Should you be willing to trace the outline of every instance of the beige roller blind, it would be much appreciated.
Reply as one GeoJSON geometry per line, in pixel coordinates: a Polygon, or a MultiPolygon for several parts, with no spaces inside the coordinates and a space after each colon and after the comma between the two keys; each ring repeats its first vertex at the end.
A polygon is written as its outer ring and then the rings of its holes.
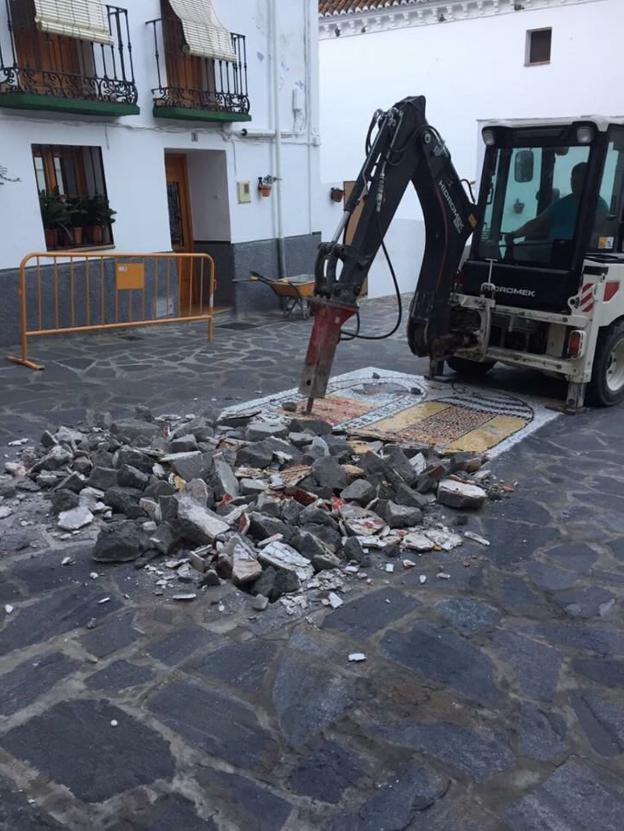
{"type": "Polygon", "coordinates": [[[185,39],[189,54],[201,57],[237,62],[237,57],[233,47],[229,31],[222,25],[217,17],[211,0],[169,0],[170,5],[182,24],[185,39]]]}
{"type": "Polygon", "coordinates": [[[113,40],[109,32],[106,10],[103,3],[98,0],[34,0],[36,25],[42,31],[105,44],[112,44],[113,40]]]}

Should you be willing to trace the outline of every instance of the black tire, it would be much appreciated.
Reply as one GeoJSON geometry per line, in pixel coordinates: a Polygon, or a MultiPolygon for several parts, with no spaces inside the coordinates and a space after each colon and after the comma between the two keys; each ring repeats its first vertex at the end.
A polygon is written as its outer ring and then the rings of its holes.
{"type": "Polygon", "coordinates": [[[467,359],[456,356],[453,356],[446,359],[447,365],[454,371],[460,375],[476,378],[485,376],[494,366],[496,362],[490,361],[480,362],[467,359]]]}
{"type": "Polygon", "coordinates": [[[592,377],[587,390],[587,402],[593,406],[608,407],[616,405],[624,400],[624,321],[619,321],[604,329],[599,335],[592,371],[592,377]]]}

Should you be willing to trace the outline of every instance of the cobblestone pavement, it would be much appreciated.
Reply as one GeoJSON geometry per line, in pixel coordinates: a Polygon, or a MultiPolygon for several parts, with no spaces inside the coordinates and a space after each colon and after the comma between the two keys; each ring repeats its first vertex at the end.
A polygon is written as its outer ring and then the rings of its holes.
{"type": "MultiPolygon", "coordinates": [[[[23,528],[10,517],[0,522],[0,830],[57,829],[255,831],[405,831],[622,831],[624,811],[624,629],[621,606],[624,593],[624,417],[621,409],[557,419],[494,462],[496,475],[519,483],[517,494],[468,518],[468,527],[491,540],[489,549],[470,542],[453,552],[422,556],[417,569],[390,574],[371,570],[372,586],[356,583],[343,607],[293,619],[278,604],[261,614],[251,610],[251,599],[227,586],[209,590],[191,605],[171,604],[153,595],[154,582],[131,564],[98,569],[95,580],[88,543],[52,544],[33,498],[33,527],[23,528]],[[365,663],[348,663],[349,652],[365,652],[365,663]],[[435,580],[441,566],[451,580],[435,580]]],[[[0,441],[39,434],[44,426],[77,421],[90,409],[130,413],[136,403],[148,403],[156,412],[200,410],[295,384],[309,323],[278,323],[247,330],[219,328],[215,345],[204,345],[196,326],[139,335],[138,341],[109,336],[42,341],[33,351],[48,367],[38,375],[10,365],[1,368],[0,441]]],[[[377,344],[349,343],[340,348],[337,372],[372,365],[411,372],[424,370],[399,338],[377,344]]],[[[500,369],[489,382],[512,390],[553,391],[552,382],[500,369]]],[[[376,310],[384,324],[392,319],[390,303],[368,303],[365,319],[376,310]]]]}

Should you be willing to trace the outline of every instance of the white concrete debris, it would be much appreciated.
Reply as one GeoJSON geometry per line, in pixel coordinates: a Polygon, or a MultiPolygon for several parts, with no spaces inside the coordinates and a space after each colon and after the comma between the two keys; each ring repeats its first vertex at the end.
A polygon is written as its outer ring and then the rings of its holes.
{"type": "Polygon", "coordinates": [[[0,506],[0,519],[5,519],[12,515],[13,511],[9,506],[0,506]]]}
{"type": "Polygon", "coordinates": [[[434,544],[428,535],[422,532],[412,531],[405,535],[403,539],[403,545],[404,547],[417,552],[428,552],[432,550],[434,546],[434,544]]]}
{"type": "Polygon", "coordinates": [[[58,526],[62,529],[68,531],[73,531],[78,530],[92,523],[94,519],[94,516],[89,509],[84,506],[77,507],[59,514],[58,526]]]}
{"type": "MultiPolygon", "coordinates": [[[[180,593],[172,595],[172,600],[180,602],[188,602],[192,601],[196,599],[197,595],[198,594],[190,592],[188,593],[180,593]]],[[[218,610],[222,611],[225,609],[221,605],[218,610]]]]}
{"type": "Polygon", "coordinates": [[[336,609],[341,607],[345,603],[335,592],[330,592],[328,596],[329,605],[330,605],[332,609],[336,609]]]}
{"type": "Polygon", "coordinates": [[[8,615],[12,614],[13,610],[14,612],[14,608],[13,606],[9,604],[5,604],[4,607],[5,613],[8,615]]]}
{"type": "Polygon", "coordinates": [[[347,504],[340,507],[340,514],[347,528],[356,536],[368,536],[378,533],[386,527],[384,520],[372,511],[365,509],[353,504],[347,504]]]}
{"type": "Polygon", "coordinates": [[[349,662],[353,662],[357,663],[366,661],[367,657],[365,653],[357,652],[348,654],[348,658],[349,662]]]}
{"type": "Polygon", "coordinates": [[[438,502],[449,507],[461,509],[478,509],[487,501],[487,494],[485,490],[477,485],[472,484],[451,479],[443,479],[438,486],[437,496],[438,502]]]}
{"type": "Polygon", "coordinates": [[[490,541],[478,534],[471,531],[467,531],[463,533],[465,538],[473,541],[478,543],[483,546],[488,547],[490,546],[490,541]]]}
{"type": "Polygon", "coordinates": [[[451,579],[451,575],[445,572],[439,572],[435,575],[437,579],[445,580],[449,580],[451,579]]]}
{"type": "Polygon", "coordinates": [[[270,565],[276,568],[294,572],[300,580],[305,581],[313,576],[314,570],[309,560],[298,553],[295,549],[284,543],[280,542],[273,542],[260,551],[257,558],[266,565],[270,565]]]}
{"type": "Polygon", "coordinates": [[[385,566],[385,571],[388,573],[394,573],[395,569],[395,568],[394,564],[388,562],[385,566]]]}
{"type": "Polygon", "coordinates": [[[446,551],[450,551],[462,545],[462,537],[458,534],[451,532],[447,529],[440,528],[438,529],[427,529],[425,532],[426,536],[433,542],[436,547],[446,551]]]}
{"type": "Polygon", "coordinates": [[[427,576],[424,574],[420,574],[419,577],[419,582],[422,586],[423,585],[427,582],[427,576]]]}

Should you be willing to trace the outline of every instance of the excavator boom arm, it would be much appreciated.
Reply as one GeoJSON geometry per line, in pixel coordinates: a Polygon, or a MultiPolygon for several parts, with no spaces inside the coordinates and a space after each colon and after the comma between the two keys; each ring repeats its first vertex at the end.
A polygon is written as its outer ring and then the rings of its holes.
{"type": "Polygon", "coordinates": [[[324,397],[342,324],[357,311],[357,301],[371,266],[407,187],[412,182],[422,207],[426,238],[422,266],[409,312],[408,337],[410,347],[415,354],[441,357],[448,349],[449,321],[449,297],[466,242],[478,223],[476,207],[467,196],[444,142],[425,117],[425,97],[403,99],[388,111],[375,113],[367,141],[367,156],[344,211],[343,219],[332,241],[320,246],[315,269],[315,320],[306,358],[300,391],[310,399],[324,397]],[[339,241],[361,199],[363,208],[351,242],[347,246],[339,241]],[[376,126],[377,133],[371,142],[371,136],[376,126]]]}

